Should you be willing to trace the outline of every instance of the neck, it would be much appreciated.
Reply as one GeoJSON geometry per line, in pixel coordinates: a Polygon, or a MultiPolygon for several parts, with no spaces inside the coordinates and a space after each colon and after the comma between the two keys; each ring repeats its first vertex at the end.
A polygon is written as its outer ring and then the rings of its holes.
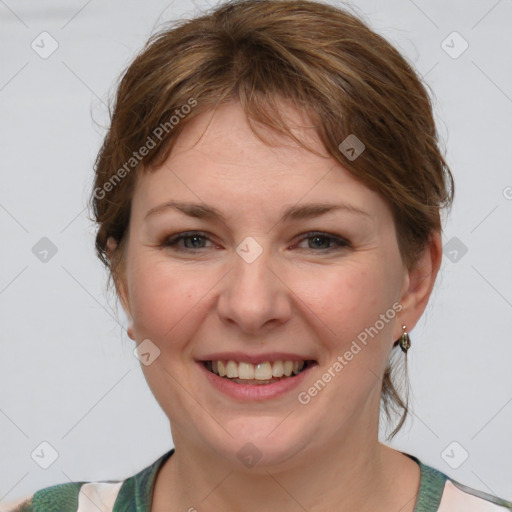
{"type": "Polygon", "coordinates": [[[205,512],[223,510],[227,512],[243,510],[247,512],[294,510],[307,510],[311,512],[323,512],[335,510],[339,512],[399,510],[403,512],[413,512],[416,495],[419,485],[419,467],[414,461],[378,442],[377,436],[358,433],[357,442],[349,435],[335,448],[326,448],[321,444],[309,446],[284,464],[273,466],[245,468],[234,467],[227,461],[211,452],[204,452],[196,445],[175,437],[176,451],[160,471],[155,489],[152,512],[183,510],[192,512],[200,510],[205,512]]]}

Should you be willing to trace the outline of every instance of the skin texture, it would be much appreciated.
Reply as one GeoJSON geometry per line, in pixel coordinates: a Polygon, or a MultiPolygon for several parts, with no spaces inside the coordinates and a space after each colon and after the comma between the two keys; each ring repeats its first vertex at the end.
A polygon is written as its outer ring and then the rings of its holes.
{"type": "MultiPolygon", "coordinates": [[[[394,341],[400,337],[404,323],[410,332],[426,307],[441,261],[440,233],[434,233],[415,269],[408,271],[400,256],[392,214],[385,200],[360,182],[331,157],[319,157],[278,134],[262,131],[273,145],[263,142],[253,133],[240,106],[234,102],[200,116],[186,126],[167,161],[160,168],[138,176],[133,202],[122,277],[117,287],[130,323],[128,334],[138,343],[149,338],[161,352],[151,365],[141,367],[152,392],[169,419],[176,451],[158,475],[152,510],[284,510],[413,510],[419,483],[419,467],[414,461],[378,442],[379,406],[382,375],[394,341]],[[271,400],[244,402],[225,396],[211,386],[195,360],[213,351],[270,352],[291,352],[317,361],[301,388],[271,400]],[[298,403],[297,392],[307,390],[351,345],[357,336],[396,304],[401,304],[401,309],[306,406],[298,403]],[[314,218],[279,222],[286,207],[320,202],[347,204],[365,211],[367,215],[343,209],[314,218]],[[170,200],[205,203],[222,211],[225,221],[191,218],[171,207],[145,218],[149,210],[170,200]],[[248,236],[255,238],[264,252],[250,264],[240,257],[235,248],[248,236]],[[248,441],[262,453],[259,463],[247,469],[236,456],[248,441]],[[162,245],[173,235],[194,229],[209,234],[207,239],[181,241],[173,248],[162,245]],[[303,237],[311,230],[348,240],[349,245],[303,237]]],[[[282,104],[298,136],[323,151],[309,121],[291,108],[282,104]]]]}

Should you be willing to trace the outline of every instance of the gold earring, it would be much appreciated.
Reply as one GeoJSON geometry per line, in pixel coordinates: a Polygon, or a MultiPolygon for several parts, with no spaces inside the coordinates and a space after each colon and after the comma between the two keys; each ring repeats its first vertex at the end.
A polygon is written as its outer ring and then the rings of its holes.
{"type": "Polygon", "coordinates": [[[403,352],[406,353],[411,346],[411,341],[409,336],[407,332],[406,331],[406,325],[402,325],[403,333],[399,340],[399,344],[403,352]]]}

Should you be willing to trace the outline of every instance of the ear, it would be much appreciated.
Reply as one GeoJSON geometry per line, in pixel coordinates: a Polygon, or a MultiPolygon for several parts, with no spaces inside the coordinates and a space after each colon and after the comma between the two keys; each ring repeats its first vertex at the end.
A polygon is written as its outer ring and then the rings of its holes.
{"type": "MultiPolygon", "coordinates": [[[[114,284],[123,309],[128,317],[129,325],[127,329],[128,336],[133,340],[135,340],[133,329],[133,320],[129,303],[128,296],[126,289],[126,285],[123,272],[120,272],[117,277],[114,278],[114,284]]],[[[106,250],[109,260],[111,260],[114,253],[117,248],[117,241],[112,237],[108,237],[106,245],[106,250]]]]}
{"type": "Polygon", "coordinates": [[[422,315],[426,307],[432,291],[442,260],[442,241],[440,231],[434,231],[419,258],[414,268],[409,270],[404,281],[400,303],[403,308],[400,314],[400,321],[397,322],[395,335],[394,339],[398,339],[402,333],[402,325],[406,325],[407,331],[412,330],[422,315]]]}

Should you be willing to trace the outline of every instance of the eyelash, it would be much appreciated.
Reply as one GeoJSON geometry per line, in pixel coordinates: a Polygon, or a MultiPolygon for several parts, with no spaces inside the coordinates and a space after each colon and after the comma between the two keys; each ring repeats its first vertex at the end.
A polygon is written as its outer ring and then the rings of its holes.
{"type": "MultiPolygon", "coordinates": [[[[199,237],[211,241],[207,233],[196,231],[191,231],[178,234],[166,239],[160,246],[164,248],[170,248],[175,251],[182,252],[199,251],[203,249],[207,249],[207,247],[189,248],[179,247],[178,243],[183,240],[189,239],[195,237],[199,237]]],[[[305,250],[316,252],[332,252],[332,251],[350,247],[350,243],[344,239],[324,232],[312,231],[313,232],[304,233],[300,238],[299,243],[308,239],[319,238],[328,240],[336,245],[338,247],[331,247],[323,249],[305,248],[305,250]]]]}

